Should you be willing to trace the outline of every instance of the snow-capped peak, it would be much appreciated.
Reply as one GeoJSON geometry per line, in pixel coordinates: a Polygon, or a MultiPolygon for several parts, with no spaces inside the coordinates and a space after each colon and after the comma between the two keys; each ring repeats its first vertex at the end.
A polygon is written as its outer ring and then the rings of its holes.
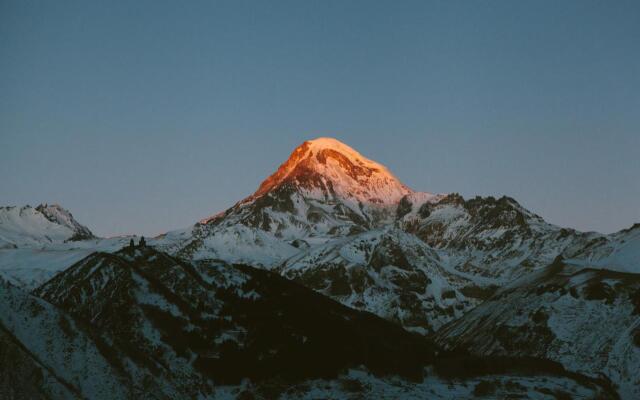
{"type": "Polygon", "coordinates": [[[250,199],[256,198],[284,185],[289,184],[304,190],[312,197],[337,197],[343,199],[349,199],[369,205],[395,205],[404,196],[414,192],[402,183],[384,166],[368,159],[347,145],[333,138],[322,137],[317,139],[306,141],[296,148],[278,170],[264,181],[250,199]]]}
{"type": "Polygon", "coordinates": [[[0,248],[8,248],[30,246],[51,243],[59,243],[70,240],[82,240],[95,237],[90,230],[76,221],[70,213],[59,205],[41,205],[35,208],[30,206],[18,207],[0,207],[0,248]]]}
{"type": "Polygon", "coordinates": [[[67,227],[75,233],[73,238],[70,240],[77,240],[81,239],[92,238],[93,236],[92,232],[86,227],[77,222],[69,211],[57,204],[47,205],[49,204],[41,204],[35,208],[36,210],[43,214],[49,221],[67,227]]]}

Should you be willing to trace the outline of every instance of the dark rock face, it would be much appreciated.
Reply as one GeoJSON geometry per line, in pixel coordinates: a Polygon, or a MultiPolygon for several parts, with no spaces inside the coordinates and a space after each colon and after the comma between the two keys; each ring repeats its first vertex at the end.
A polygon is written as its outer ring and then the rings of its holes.
{"type": "Polygon", "coordinates": [[[494,197],[490,196],[485,198],[477,197],[464,202],[465,209],[474,217],[479,219],[484,226],[494,229],[501,227],[518,227],[524,229],[528,228],[525,215],[521,210],[520,206],[514,199],[504,196],[496,200],[494,197]]]}
{"type": "Polygon", "coordinates": [[[391,241],[384,241],[377,246],[376,246],[369,261],[369,266],[378,271],[383,267],[388,265],[397,267],[408,270],[412,269],[412,267],[406,257],[406,256],[399,245],[391,241]]]}
{"type": "Polygon", "coordinates": [[[400,201],[397,208],[396,213],[396,218],[399,219],[401,218],[410,212],[411,212],[413,206],[410,200],[407,196],[404,196],[400,201]]]}

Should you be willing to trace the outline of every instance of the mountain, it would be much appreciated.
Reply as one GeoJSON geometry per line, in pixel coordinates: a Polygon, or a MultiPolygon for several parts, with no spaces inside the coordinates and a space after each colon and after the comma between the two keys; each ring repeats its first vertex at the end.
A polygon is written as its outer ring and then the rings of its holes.
{"type": "MultiPolygon", "coordinates": [[[[473,332],[479,328],[470,321],[479,312],[495,303],[495,318],[507,318],[514,312],[510,305],[528,302],[531,307],[555,302],[546,298],[534,298],[517,291],[512,296],[493,300],[496,292],[541,274],[559,256],[571,261],[576,275],[594,268],[626,272],[637,272],[640,265],[640,237],[638,225],[611,235],[578,231],[553,225],[509,197],[478,197],[466,199],[456,193],[435,195],[412,191],[395,179],[386,181],[395,195],[382,202],[362,202],[362,207],[345,209],[362,212],[366,219],[344,218],[343,205],[354,205],[352,193],[367,192],[358,180],[343,180],[340,192],[323,191],[319,184],[310,192],[308,182],[322,182],[323,171],[311,157],[319,152],[315,145],[302,144],[278,171],[264,182],[257,192],[225,212],[203,221],[193,228],[195,240],[175,249],[177,254],[194,259],[209,257],[243,261],[276,272],[353,308],[374,313],[411,331],[427,335],[444,335],[456,324],[469,324],[463,334],[457,328],[451,340],[461,340],[465,337],[491,339],[498,333],[491,329],[476,337],[473,332]],[[307,176],[318,177],[308,181],[299,179],[296,172],[287,180],[288,172],[296,170],[297,163],[309,164],[307,176]],[[308,210],[323,210],[314,225],[313,213],[308,210]],[[304,204],[300,208],[282,204],[304,204]]],[[[530,331],[524,329],[520,355],[543,357],[561,362],[565,367],[594,375],[596,371],[604,371],[621,387],[626,398],[636,396],[640,383],[631,379],[633,369],[639,365],[627,346],[622,351],[630,360],[623,362],[612,353],[610,365],[569,362],[551,351],[536,352],[536,327],[530,331]]],[[[591,344],[609,357],[609,347],[581,341],[581,325],[571,325],[578,319],[568,307],[556,327],[570,333],[563,343],[570,348],[562,352],[585,352],[591,344]]],[[[601,330],[623,323],[620,329],[632,329],[633,323],[614,312],[598,322],[601,330]]],[[[462,347],[481,355],[509,355],[510,351],[484,353],[481,342],[474,342],[467,346],[449,346],[454,349],[462,347]]],[[[602,310],[580,314],[591,320],[600,317],[602,310]]],[[[329,173],[330,181],[347,171],[329,173]]],[[[622,343],[633,343],[633,335],[626,335],[622,343]]],[[[603,304],[587,302],[587,310],[603,304]]],[[[342,147],[322,140],[339,152],[342,147]]],[[[333,167],[339,169],[347,164],[336,162],[333,167]]]]}
{"type": "Polygon", "coordinates": [[[41,246],[49,244],[90,239],[94,238],[93,233],[86,227],[77,222],[70,213],[59,205],[52,205],[42,204],[34,208],[30,206],[18,207],[0,207],[0,248],[11,248],[41,246]]]}
{"type": "MultiPolygon", "coordinates": [[[[626,399],[638,397],[640,385],[632,372],[638,368],[636,303],[640,268],[640,224],[610,235],[556,227],[508,196],[464,198],[457,194],[433,194],[411,190],[385,168],[334,139],[322,138],[303,143],[254,193],[228,209],[187,228],[149,239],[149,247],[119,250],[130,238],[71,240],[79,229],[65,214],[44,206],[16,216],[23,209],[7,208],[5,220],[21,222],[2,225],[5,248],[0,250],[0,275],[26,291],[46,282],[33,293],[61,310],[66,317],[97,330],[120,361],[117,377],[132,394],[144,391],[132,383],[144,379],[157,397],[193,397],[196,392],[218,397],[220,380],[228,383],[230,398],[250,389],[237,381],[251,377],[255,395],[271,398],[255,388],[271,387],[282,379],[295,394],[277,393],[289,398],[337,395],[346,380],[363,389],[352,397],[399,397],[390,375],[401,374],[402,385],[416,397],[472,397],[478,376],[447,375],[448,369],[480,363],[483,376],[492,374],[494,397],[550,395],[560,387],[532,390],[520,376],[517,386],[506,384],[517,368],[527,378],[538,368],[553,376],[546,379],[562,386],[556,374],[585,383],[584,377],[566,376],[578,371],[601,383],[611,379],[626,399]],[[301,368],[296,379],[267,372],[308,363],[304,356],[320,360],[330,378],[312,367],[301,368]],[[314,338],[311,348],[300,347],[299,337],[314,338]],[[417,375],[423,369],[440,371],[432,378],[417,375]],[[66,231],[52,240],[46,229],[66,231]],[[326,342],[327,337],[340,344],[334,348],[326,342]],[[291,355],[286,348],[298,349],[299,355],[291,355]],[[503,358],[514,355],[523,358],[515,361],[503,358]],[[410,351],[396,342],[409,343],[410,351]],[[264,321],[267,314],[276,327],[264,321]],[[388,366],[379,371],[381,359],[388,366]]],[[[28,371],[43,370],[41,358],[17,345],[19,337],[11,329],[4,339],[28,371]]],[[[46,379],[77,391],[80,384],[65,385],[66,379],[58,374],[46,379]]],[[[569,393],[586,396],[577,385],[569,393]]]]}
{"type": "Polygon", "coordinates": [[[577,256],[595,242],[605,240],[607,236],[596,233],[583,233],[572,229],[562,228],[546,222],[543,218],[525,209],[515,200],[506,196],[497,199],[491,196],[466,199],[457,194],[450,194],[435,201],[416,205],[406,200],[404,207],[405,211],[399,221],[400,226],[406,231],[416,236],[433,248],[444,250],[451,266],[457,271],[480,282],[488,282],[498,285],[505,283],[548,265],[559,255],[567,257],[577,256]]]}
{"type": "Polygon", "coordinates": [[[440,329],[436,337],[441,344],[450,349],[466,349],[478,355],[532,356],[558,361],[571,370],[594,376],[606,375],[617,385],[623,398],[638,398],[640,394],[640,281],[640,275],[601,269],[595,269],[573,264],[558,257],[551,265],[544,269],[514,282],[501,289],[488,300],[455,321],[440,329]]]}
{"type": "MultiPolygon", "coordinates": [[[[465,199],[455,193],[434,195],[412,190],[402,183],[385,167],[366,158],[350,147],[334,139],[320,138],[302,143],[277,170],[263,181],[254,193],[227,210],[205,219],[186,229],[169,232],[149,242],[172,255],[191,260],[223,260],[229,263],[241,263],[277,272],[353,308],[372,312],[415,332],[429,334],[481,303],[500,286],[545,267],[559,255],[576,262],[587,261],[594,267],[597,258],[612,268],[605,258],[620,257],[618,269],[625,270],[639,257],[634,251],[640,247],[635,230],[612,235],[580,232],[550,224],[509,197],[478,197],[465,199]]],[[[129,239],[75,242],[41,244],[40,250],[0,251],[0,274],[21,287],[34,287],[93,251],[115,251],[129,239]]],[[[47,222],[70,220],[56,207],[37,207],[47,222]]],[[[77,226],[75,221],[58,226],[77,226]]]]}
{"type": "MultiPolygon", "coordinates": [[[[621,258],[637,265],[640,260],[636,253],[640,248],[636,229],[609,236],[593,233],[584,233],[552,225],[525,209],[512,198],[478,197],[466,200],[455,193],[426,201],[407,195],[398,202],[395,222],[380,228],[334,240],[303,250],[272,268],[289,278],[294,279],[351,307],[366,310],[398,323],[407,329],[425,334],[436,331],[444,324],[459,317],[488,298],[495,290],[520,277],[526,276],[548,265],[558,255],[579,260],[597,257],[621,258]]],[[[606,268],[615,268],[609,263],[606,268]]]]}
{"type": "Polygon", "coordinates": [[[225,213],[202,220],[203,226],[222,222],[226,224],[241,222],[274,233],[279,237],[290,238],[327,234],[346,233],[361,229],[369,229],[389,220],[400,198],[413,192],[398,180],[386,167],[366,158],[345,144],[330,138],[321,138],[305,142],[294,150],[290,156],[273,174],[263,181],[255,193],[241,201],[225,213]],[[289,218],[293,214],[293,221],[289,218]]]}
{"type": "Polygon", "coordinates": [[[313,291],[268,271],[216,261],[195,263],[181,260],[150,248],[137,246],[110,253],[95,253],[78,262],[30,294],[0,280],[0,341],[3,345],[0,366],[0,382],[12,382],[0,387],[0,395],[8,392],[9,398],[94,399],[159,398],[255,398],[260,399],[396,397],[415,398],[473,398],[478,395],[542,398],[549,396],[584,396],[614,399],[618,397],[607,381],[566,371],[558,364],[538,359],[497,358],[443,353],[432,342],[373,315],[347,308],[313,291]]]}
{"type": "Polygon", "coordinates": [[[214,259],[243,263],[278,272],[351,307],[375,313],[413,331],[428,334],[482,302],[498,288],[513,280],[545,267],[559,255],[566,257],[586,257],[594,243],[608,242],[607,236],[596,233],[584,233],[550,224],[509,197],[478,197],[466,199],[457,194],[432,194],[414,191],[403,184],[385,167],[366,158],[336,139],[321,138],[302,143],[279,168],[260,185],[256,192],[223,212],[201,221],[189,229],[167,233],[153,243],[169,252],[191,260],[214,259]]]}
{"type": "MultiPolygon", "coordinates": [[[[277,171],[263,181],[256,192],[224,212],[202,220],[192,228],[190,237],[183,239],[181,255],[196,258],[205,258],[220,251],[220,246],[212,237],[222,235],[240,225],[266,233],[256,240],[248,242],[259,254],[261,247],[269,247],[281,241],[295,247],[304,246],[309,241],[321,242],[336,237],[342,237],[380,227],[393,221],[398,203],[403,196],[410,195],[420,196],[426,199],[438,197],[427,193],[415,193],[401,182],[384,166],[366,158],[345,144],[330,138],[320,138],[305,142],[297,147],[277,171]]],[[[255,263],[264,265],[282,261],[282,257],[275,260],[254,259],[255,263]]],[[[174,239],[181,240],[178,235],[169,233],[174,239]]],[[[242,253],[252,252],[250,248],[242,253]]]]}

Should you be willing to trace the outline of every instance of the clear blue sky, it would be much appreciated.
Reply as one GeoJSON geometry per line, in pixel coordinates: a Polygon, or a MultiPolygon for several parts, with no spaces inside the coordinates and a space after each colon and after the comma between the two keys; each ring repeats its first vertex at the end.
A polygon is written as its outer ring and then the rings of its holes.
{"type": "Polygon", "coordinates": [[[584,230],[615,231],[640,221],[640,1],[567,1],[414,1],[169,2],[153,1],[4,1],[0,3],[0,205],[15,205],[59,202],[100,235],[131,233],[154,234],[185,226],[227,207],[252,192],[304,139],[333,135],[373,159],[383,163],[411,188],[434,192],[459,192],[465,196],[508,194],[552,223],[584,230]]]}

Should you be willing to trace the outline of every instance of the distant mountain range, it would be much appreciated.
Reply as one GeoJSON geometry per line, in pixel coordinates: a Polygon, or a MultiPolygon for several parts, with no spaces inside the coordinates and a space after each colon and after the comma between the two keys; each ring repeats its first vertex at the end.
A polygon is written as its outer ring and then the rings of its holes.
{"type": "MultiPolygon", "coordinates": [[[[482,394],[496,397],[555,398],[588,396],[631,399],[640,397],[640,243],[640,224],[610,235],[556,227],[510,198],[479,197],[465,199],[459,195],[417,192],[402,184],[389,170],[335,139],[321,138],[303,143],[254,193],[227,210],[204,219],[190,227],[147,239],[147,246],[128,247],[131,237],[99,239],[60,206],[0,207],[0,276],[4,278],[0,338],[23,370],[18,390],[8,393],[17,398],[30,398],[28,374],[37,374],[45,398],[232,398],[239,396],[298,398],[356,398],[360,397],[467,398],[482,394]],[[46,347],[45,338],[56,345],[46,347]],[[90,376],[101,376],[98,384],[90,376]]],[[[0,371],[0,380],[13,379],[14,371],[0,371]]]]}

